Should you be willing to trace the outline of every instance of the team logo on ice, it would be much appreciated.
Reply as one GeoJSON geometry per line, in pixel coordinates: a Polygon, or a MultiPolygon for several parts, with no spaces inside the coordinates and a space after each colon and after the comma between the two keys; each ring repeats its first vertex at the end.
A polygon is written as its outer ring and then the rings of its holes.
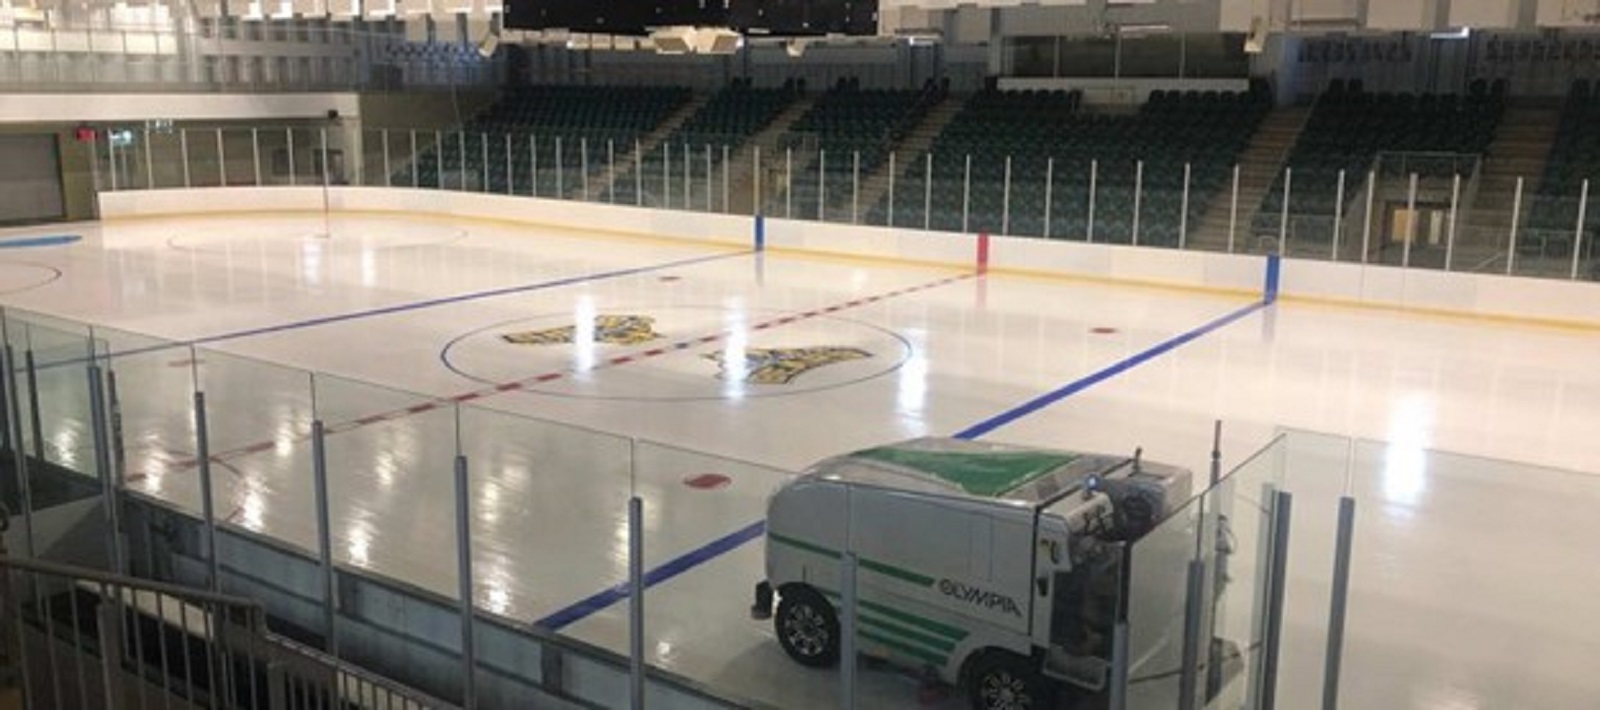
{"type": "MultiPolygon", "coordinates": [[[[592,341],[596,343],[619,345],[635,345],[662,337],[653,329],[655,319],[649,316],[627,315],[600,315],[594,317],[592,341]]],[[[516,332],[501,335],[502,340],[513,345],[546,345],[574,343],[577,336],[576,326],[569,325],[554,328],[516,332]]]]}
{"type": "Polygon", "coordinates": [[[745,350],[742,363],[729,363],[721,351],[706,354],[702,356],[718,363],[721,369],[719,379],[738,378],[753,384],[788,384],[804,373],[832,364],[872,357],[871,353],[857,348],[835,347],[824,347],[798,348],[753,348],[745,350]]]}

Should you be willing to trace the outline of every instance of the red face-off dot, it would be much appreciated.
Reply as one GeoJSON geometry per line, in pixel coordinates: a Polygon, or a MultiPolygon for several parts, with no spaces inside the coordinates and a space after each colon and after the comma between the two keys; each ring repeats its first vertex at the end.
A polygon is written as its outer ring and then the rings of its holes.
{"type": "Polygon", "coordinates": [[[1095,327],[1090,330],[1091,334],[1103,335],[1114,334],[1118,332],[1117,328],[1105,327],[1095,327]]]}
{"type": "Polygon", "coordinates": [[[683,278],[679,276],[666,275],[658,278],[658,281],[661,282],[668,283],[680,281],[683,278]]]}
{"type": "Polygon", "coordinates": [[[723,474],[705,473],[685,477],[682,482],[688,487],[701,490],[712,490],[722,488],[731,484],[731,478],[723,474]]]}
{"type": "Polygon", "coordinates": [[[194,366],[205,363],[203,360],[195,358],[174,360],[167,363],[167,366],[173,368],[181,368],[194,366]]]}

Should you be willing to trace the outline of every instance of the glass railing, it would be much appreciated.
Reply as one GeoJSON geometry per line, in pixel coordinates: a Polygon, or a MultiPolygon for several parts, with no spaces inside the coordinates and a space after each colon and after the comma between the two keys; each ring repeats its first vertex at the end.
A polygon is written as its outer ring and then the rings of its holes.
{"type": "Polygon", "coordinates": [[[1505,192],[1482,188],[1477,157],[1448,154],[1386,154],[1366,174],[1329,173],[1277,166],[1244,168],[1223,161],[1057,159],[1043,156],[904,154],[857,149],[828,151],[813,144],[787,145],[661,143],[641,131],[572,132],[373,129],[307,126],[151,129],[142,126],[102,130],[94,146],[95,183],[100,191],[227,185],[348,185],[407,187],[572,200],[685,211],[742,214],[912,230],[971,233],[1236,253],[1281,253],[1292,257],[1421,269],[1579,280],[1600,279],[1594,244],[1600,222],[1586,186],[1555,192],[1530,177],[1505,192]]]}

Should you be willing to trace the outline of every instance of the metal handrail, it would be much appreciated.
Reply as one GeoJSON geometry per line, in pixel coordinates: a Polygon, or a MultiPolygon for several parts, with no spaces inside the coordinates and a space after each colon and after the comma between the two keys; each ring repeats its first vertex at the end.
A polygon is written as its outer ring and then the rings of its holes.
{"type": "Polygon", "coordinates": [[[265,615],[265,608],[260,602],[248,598],[212,592],[85,568],[33,559],[8,556],[0,556],[0,568],[13,568],[28,572],[59,577],[74,578],[106,586],[131,588],[165,595],[200,604],[215,604],[238,607],[265,615]]]}

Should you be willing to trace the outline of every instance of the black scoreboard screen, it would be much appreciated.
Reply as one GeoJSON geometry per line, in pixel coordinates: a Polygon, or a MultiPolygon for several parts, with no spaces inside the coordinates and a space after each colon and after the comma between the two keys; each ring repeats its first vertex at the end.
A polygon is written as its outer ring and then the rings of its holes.
{"type": "Polygon", "coordinates": [[[726,27],[752,34],[793,35],[816,35],[833,33],[853,35],[872,35],[877,33],[878,0],[506,0],[505,24],[507,28],[525,30],[564,29],[579,32],[614,34],[647,34],[651,28],[680,25],[726,27]]]}

